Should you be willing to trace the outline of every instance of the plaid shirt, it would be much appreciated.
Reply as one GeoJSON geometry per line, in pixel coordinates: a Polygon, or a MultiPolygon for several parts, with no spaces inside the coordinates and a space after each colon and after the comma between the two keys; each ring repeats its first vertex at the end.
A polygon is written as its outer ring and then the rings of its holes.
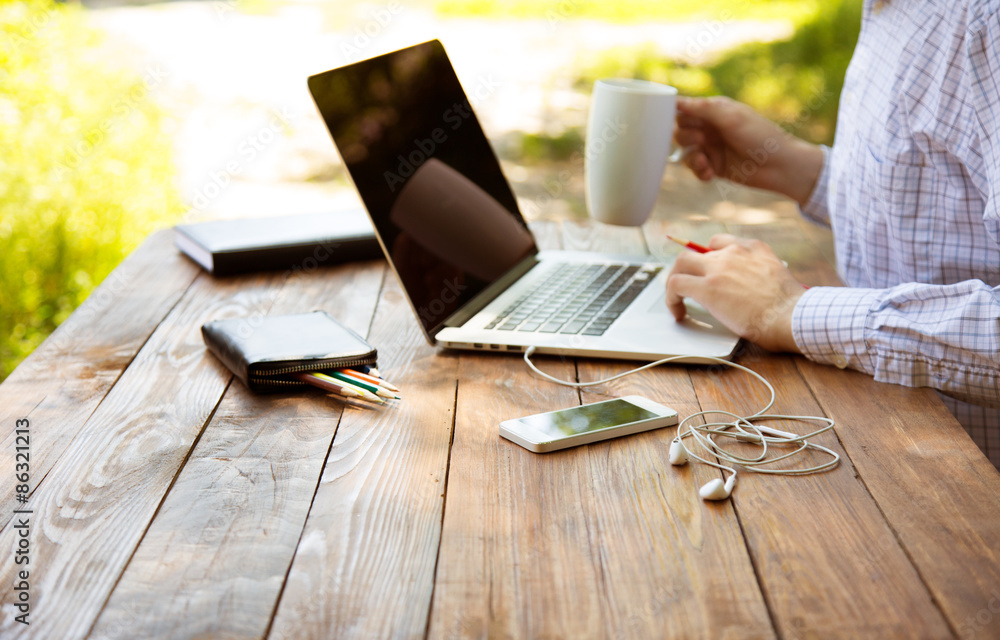
{"type": "Polygon", "coordinates": [[[1000,121],[1000,0],[892,0],[881,4],[866,0],[860,38],[845,80],[833,149],[824,148],[825,162],[819,181],[803,212],[810,220],[833,227],[839,274],[849,288],[814,287],[804,294],[793,313],[793,334],[800,349],[811,360],[865,371],[881,382],[933,387],[994,465],[1000,466],[1000,121]]]}

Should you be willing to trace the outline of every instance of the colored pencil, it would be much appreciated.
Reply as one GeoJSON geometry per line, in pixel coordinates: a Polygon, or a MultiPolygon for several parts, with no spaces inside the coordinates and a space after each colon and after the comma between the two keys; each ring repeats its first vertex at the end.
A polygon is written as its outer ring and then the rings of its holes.
{"type": "Polygon", "coordinates": [[[291,376],[298,380],[326,391],[346,397],[362,399],[379,403],[384,403],[384,401],[376,395],[352,385],[341,384],[329,377],[321,373],[295,373],[291,376]]]}
{"type": "Polygon", "coordinates": [[[399,395],[381,387],[367,383],[339,372],[340,371],[331,371],[326,375],[369,392],[379,397],[393,399],[400,399],[399,395]]]}
{"type": "Polygon", "coordinates": [[[319,377],[311,373],[292,373],[292,377],[300,381],[324,390],[333,393],[346,397],[357,398],[368,400],[373,400],[381,403],[382,400],[371,394],[355,387],[348,385],[339,384],[326,377],[319,377]]]}
{"type": "Polygon", "coordinates": [[[339,372],[349,376],[357,378],[364,382],[367,382],[374,385],[382,387],[390,391],[399,392],[398,388],[383,379],[363,373],[354,369],[338,369],[339,372]]]}

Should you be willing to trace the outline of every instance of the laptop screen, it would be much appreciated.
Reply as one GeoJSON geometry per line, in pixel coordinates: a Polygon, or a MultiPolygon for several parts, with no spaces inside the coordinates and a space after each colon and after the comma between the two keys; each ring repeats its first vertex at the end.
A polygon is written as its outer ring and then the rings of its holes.
{"type": "Polygon", "coordinates": [[[440,42],[435,40],[309,77],[309,88],[371,219],[384,248],[425,330],[432,337],[444,324],[446,318],[537,249],[518,208],[516,201],[440,42]]]}

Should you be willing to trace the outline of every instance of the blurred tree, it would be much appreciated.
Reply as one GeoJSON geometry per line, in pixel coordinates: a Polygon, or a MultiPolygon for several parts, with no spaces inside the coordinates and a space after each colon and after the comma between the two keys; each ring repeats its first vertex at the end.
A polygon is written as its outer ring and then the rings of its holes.
{"type": "Polygon", "coordinates": [[[74,5],[60,5],[50,0],[0,1],[0,311],[0,379],[7,376],[152,229],[176,220],[183,209],[173,183],[174,173],[168,135],[162,130],[163,116],[148,98],[149,91],[164,78],[160,69],[148,68],[141,74],[111,69],[98,51],[101,34],[87,26],[83,10],[74,5]]]}

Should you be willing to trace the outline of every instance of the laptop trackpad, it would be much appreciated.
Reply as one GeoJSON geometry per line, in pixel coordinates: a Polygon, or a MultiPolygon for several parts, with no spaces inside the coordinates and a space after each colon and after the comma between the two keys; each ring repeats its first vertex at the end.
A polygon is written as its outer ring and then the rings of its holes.
{"type": "MultiPolygon", "coordinates": [[[[665,292],[655,299],[653,303],[648,310],[649,313],[668,314],[669,312],[666,305],[665,296],[665,292]]],[[[686,298],[684,303],[688,308],[689,312],[695,313],[699,315],[709,315],[706,309],[694,300],[690,298],[686,298]]]]}
{"type": "MultiPolygon", "coordinates": [[[[682,324],[692,325],[706,329],[714,329],[718,323],[699,303],[689,298],[684,301],[688,311],[688,315],[682,324]]],[[[665,293],[659,296],[649,308],[646,313],[653,314],[670,315],[669,311],[666,306],[665,297],[665,293]]]]}

